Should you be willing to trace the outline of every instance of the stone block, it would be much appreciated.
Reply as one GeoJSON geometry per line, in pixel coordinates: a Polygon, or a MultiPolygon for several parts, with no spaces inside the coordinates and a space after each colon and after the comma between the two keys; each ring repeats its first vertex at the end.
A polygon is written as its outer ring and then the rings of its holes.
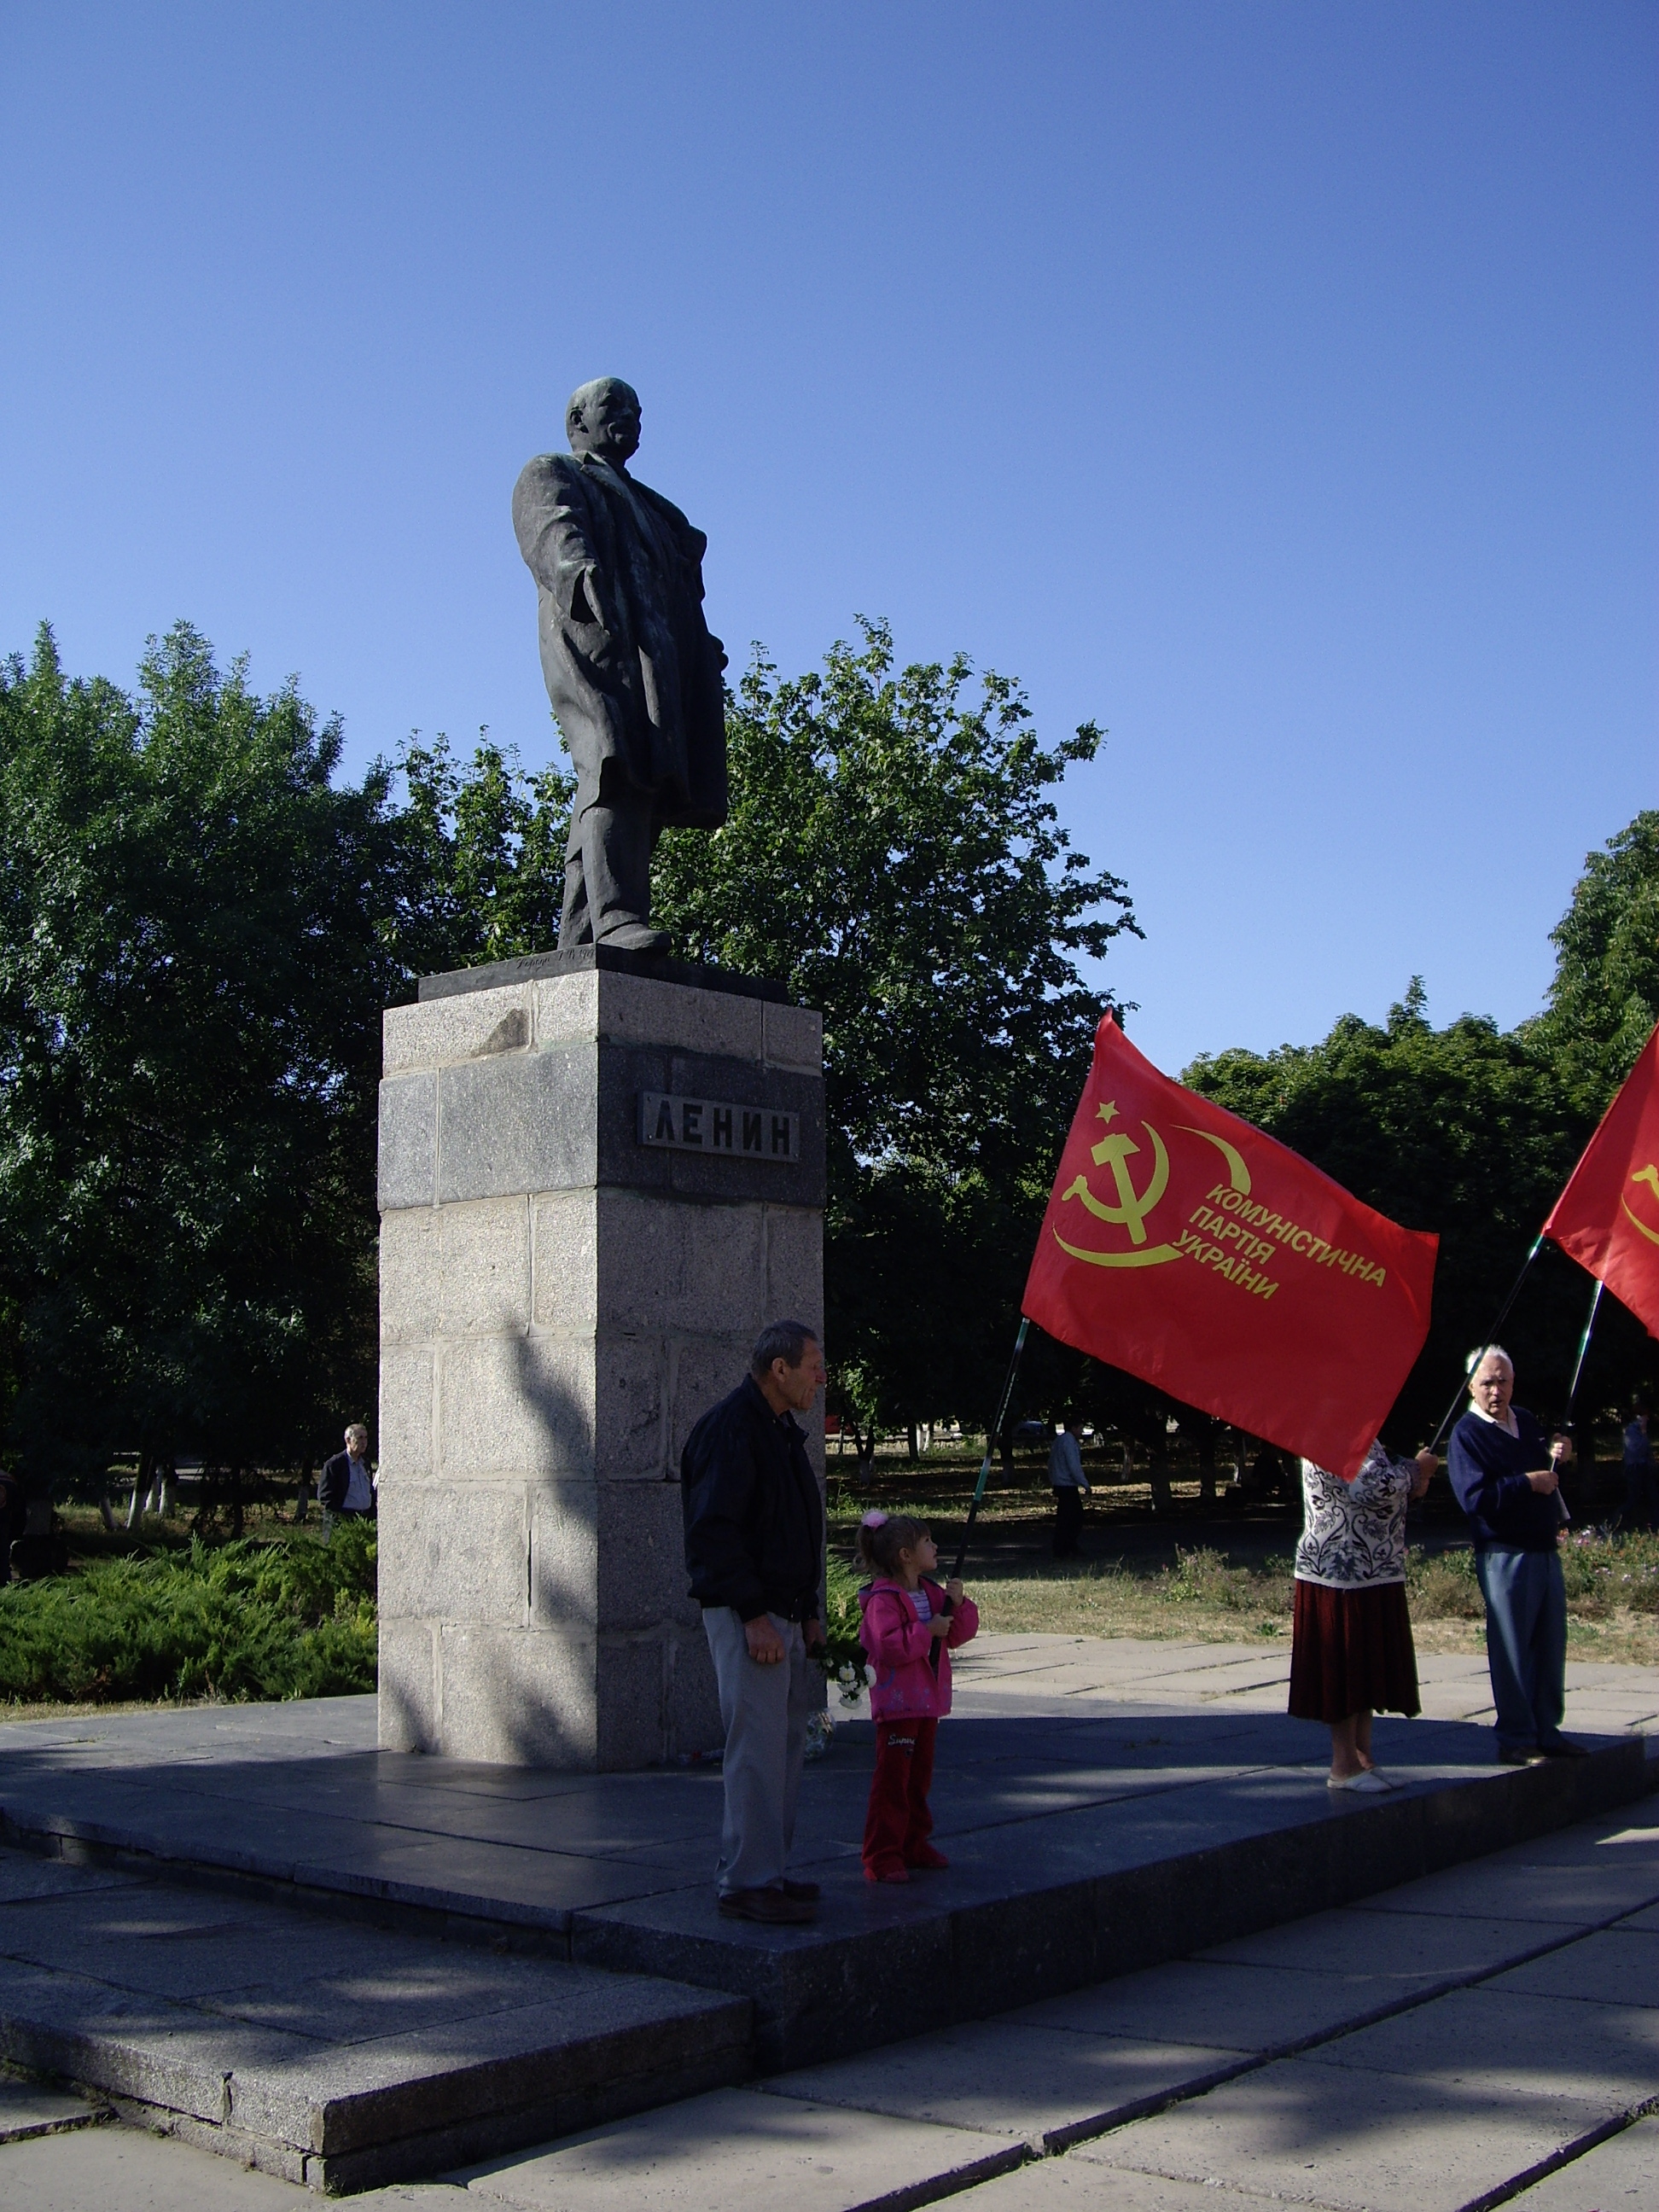
{"type": "Polygon", "coordinates": [[[387,1009],[383,1016],[383,1073],[388,1076],[526,1048],[531,1041],[532,1001],[531,986],[498,988],[387,1009]]]}
{"type": "Polygon", "coordinates": [[[445,1623],[439,1632],[441,1720],[439,1749],[447,1755],[495,1764],[593,1768],[597,1752],[596,1650],[593,1643],[557,1634],[445,1623]]]}
{"type": "Polygon", "coordinates": [[[696,1626],[674,1626],[668,1635],[668,1668],[669,1757],[702,1755],[722,1747],[725,1738],[713,1661],[701,1621],[701,1608],[687,1600],[688,1608],[697,1615],[696,1626]]]}
{"type": "Polygon", "coordinates": [[[818,1210],[771,1206],[766,1209],[766,1321],[790,1318],[799,1320],[821,1332],[823,1327],[823,1215],[818,1210]]]}
{"type": "Polygon", "coordinates": [[[595,1472],[602,1480],[659,1480],[665,1472],[665,1382],[662,1347],[658,1337],[617,1336],[602,1336],[593,1350],[593,1447],[595,1472]]]}
{"type": "Polygon", "coordinates": [[[598,1324],[599,1270],[598,1221],[599,1202],[615,1196],[590,1188],[538,1194],[532,1200],[532,1310],[536,1328],[556,1334],[592,1334],[598,1324]]]}
{"type": "Polygon", "coordinates": [[[390,1751],[432,1751],[437,1747],[439,1733],[436,1631],[428,1620],[392,1619],[383,1609],[380,1616],[378,1682],[379,1739],[380,1748],[390,1751]]]}
{"type": "Polygon", "coordinates": [[[599,1080],[593,1046],[574,1043],[446,1066],[437,1073],[437,1199],[441,1203],[510,1194],[557,1190],[595,1181],[599,1080]]]}
{"type": "Polygon", "coordinates": [[[530,1563],[528,1577],[531,1625],[535,1630],[592,1638],[599,1622],[600,1486],[592,1481],[569,1480],[534,1485],[529,1489],[530,1563]]]}
{"type": "Polygon", "coordinates": [[[599,1267],[598,1326],[635,1332],[653,1329],[697,1334],[714,1326],[727,1333],[757,1333],[765,1317],[765,1220],[759,1202],[693,1203],[638,1191],[606,1188],[599,1193],[597,1223],[599,1267]]]}
{"type": "Polygon", "coordinates": [[[529,1328],[531,1279],[529,1201],[515,1196],[389,1213],[383,1220],[381,1247],[381,1340],[479,1334],[520,1335],[529,1328]]]}
{"type": "Polygon", "coordinates": [[[434,1470],[434,1355],[428,1346],[394,1345],[382,1347],[380,1369],[379,1451],[378,1466],[382,1486],[430,1476],[434,1470]]]}
{"type": "Polygon", "coordinates": [[[598,1030],[599,1037],[629,1044],[652,1044],[704,1054],[759,1062],[763,1056],[764,1004],[760,1000],[692,989],[655,979],[603,971],[599,976],[598,1030]]]}
{"type": "Polygon", "coordinates": [[[599,974],[592,970],[538,980],[532,985],[534,1042],[538,1048],[551,1044],[596,1039],[599,1034],[599,974]]]}
{"type": "Polygon", "coordinates": [[[655,1629],[635,1636],[600,1633],[597,1656],[597,1765],[601,1771],[631,1771],[661,1763],[666,1753],[668,1736],[666,1703],[667,1674],[665,1646],[655,1629]]]}
{"type": "Polygon", "coordinates": [[[787,1005],[767,1004],[763,1012],[763,1058],[769,1066],[792,1067],[816,1075],[821,1073],[823,1063],[823,1015],[819,1010],[787,1005]]]}
{"type": "Polygon", "coordinates": [[[701,1629],[701,1608],[687,1595],[681,1489],[678,1482],[661,1481],[602,1483],[598,1486],[597,1626],[605,1632],[639,1632],[670,1622],[701,1629]]]}
{"type": "Polygon", "coordinates": [[[747,1372],[753,1338],[702,1336],[675,1340],[670,1346],[670,1420],[666,1471],[672,1480],[678,1480],[681,1456],[687,1437],[702,1415],[738,1385],[747,1372]]]}
{"type": "Polygon", "coordinates": [[[392,1078],[380,1082],[379,1097],[378,1202],[381,1211],[433,1205],[436,1197],[437,1124],[435,1075],[427,1073],[392,1078]]]}
{"type": "Polygon", "coordinates": [[[529,1337],[514,1340],[477,1339],[444,1342],[439,1356],[437,1392],[440,1470],[447,1478],[567,1475],[592,1476],[594,1470],[594,1370],[592,1347],[570,1340],[529,1337]]]}
{"type": "Polygon", "coordinates": [[[446,1619],[507,1626],[524,1626],[528,1601],[530,1540],[525,1485],[471,1480],[464,1485],[396,1484],[386,1486],[378,1505],[379,1602],[381,1618],[446,1619]]]}

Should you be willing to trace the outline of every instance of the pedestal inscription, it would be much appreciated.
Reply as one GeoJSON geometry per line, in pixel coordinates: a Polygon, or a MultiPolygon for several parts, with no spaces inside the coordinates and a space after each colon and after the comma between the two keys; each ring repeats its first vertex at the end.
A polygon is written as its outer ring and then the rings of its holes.
{"type": "Polygon", "coordinates": [[[699,1609],[685,1597],[678,1462],[690,1425],[742,1377],[751,1342],[767,1320],[788,1316],[821,1327],[823,1130],[821,1016],[809,1009],[611,965],[603,949],[493,968],[474,990],[451,976],[423,985],[422,1003],[386,1013],[380,1139],[381,1325],[379,1524],[381,1745],[495,1761],[616,1770],[718,1745],[721,1734],[699,1609]],[[732,1146],[688,1139],[685,1109],[695,1136],[729,1114],[732,1146]],[[740,1133],[753,1116],[763,1122],[765,1150],[745,1150],[740,1133]],[[656,1134],[665,1100],[672,1133],[656,1134]]]}

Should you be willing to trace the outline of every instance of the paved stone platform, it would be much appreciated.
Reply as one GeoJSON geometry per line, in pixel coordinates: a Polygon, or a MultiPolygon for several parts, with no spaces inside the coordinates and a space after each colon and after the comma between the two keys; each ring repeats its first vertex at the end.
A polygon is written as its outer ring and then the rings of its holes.
{"type": "MultiPolygon", "coordinates": [[[[0,1851],[0,2057],[21,2069],[84,2085],[126,2115],[312,2188],[337,2192],[507,2149],[745,2077],[750,2068],[749,2004],[647,1975],[623,1975],[340,1923],[279,1905],[12,1851],[0,1851]]],[[[15,2081],[0,2083],[0,2142],[90,2118],[87,2106],[15,2081]]]]}
{"type": "Polygon", "coordinates": [[[810,1930],[760,1930],[718,1917],[710,1881],[720,1816],[716,1765],[602,1777],[518,1770],[375,1751],[372,1699],[28,1723],[4,1731],[0,1814],[9,1837],[41,1850],[115,1853],[176,1875],[246,1879],[314,1905],[533,1946],[574,1964],[657,1975],[753,2001],[755,2063],[763,2072],[835,2058],[951,2020],[981,2018],[1360,1898],[1638,1797],[1651,1784],[1639,1726],[1653,1707],[1653,1679],[1638,1669],[1577,1669],[1568,1722],[1596,1731],[1595,1757],[1518,1771],[1494,1765],[1481,1662],[1425,1660],[1426,1718],[1377,1723],[1376,1756],[1401,1786],[1386,1798],[1335,1798],[1325,1789],[1326,1735],[1283,1716],[1285,1651],[1273,1648],[988,1636],[963,1656],[957,1711],[944,1732],[933,1802],[951,1871],[872,1892],[857,1862],[869,1763],[868,1723],[846,1724],[806,1778],[796,1859],[824,1886],[821,1920],[810,1930]]]}
{"type": "MultiPolygon", "coordinates": [[[[1641,1806],[1210,1951],[969,2027],[949,2027],[855,2057],[712,2093],[535,2148],[361,2197],[363,2212],[884,2212],[946,2200],[969,2212],[1251,2212],[1273,2202],[1352,2212],[1625,2212],[1659,2203],[1659,1798],[1641,1806]]],[[[0,2203],[21,2212],[304,2212],[299,2189],[126,2128],[100,2127],[0,2147],[0,2203]]]]}

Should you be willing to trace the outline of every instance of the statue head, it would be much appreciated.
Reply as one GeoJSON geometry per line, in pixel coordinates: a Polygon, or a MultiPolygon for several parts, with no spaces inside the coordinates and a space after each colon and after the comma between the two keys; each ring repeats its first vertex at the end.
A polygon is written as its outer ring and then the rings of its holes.
{"type": "Polygon", "coordinates": [[[623,465],[637,449],[640,441],[641,404],[632,387],[618,378],[603,377],[581,385],[571,396],[567,406],[566,428],[573,453],[593,453],[611,462],[623,465]]]}

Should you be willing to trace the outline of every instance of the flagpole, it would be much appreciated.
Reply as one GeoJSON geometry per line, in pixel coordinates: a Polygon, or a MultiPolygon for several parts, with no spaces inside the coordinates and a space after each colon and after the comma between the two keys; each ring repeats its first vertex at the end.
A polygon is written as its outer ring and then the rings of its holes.
{"type": "Polygon", "coordinates": [[[1570,1427],[1577,1393],[1604,1286],[1599,1277],[1595,1284],[1586,1322],[1581,1338],[1562,1426],[1570,1427]]]}
{"type": "MultiPolygon", "coordinates": [[[[1010,1403],[1030,1325],[1029,1318],[1022,1316],[994,1420],[987,1432],[986,1449],[950,1579],[960,1579],[973,1528],[988,1486],[994,1451],[1010,1403]]],[[[928,1657],[934,1674],[938,1673],[941,1641],[935,1638],[928,1657]]],[[[946,1614],[953,1609],[953,1601],[947,1594],[945,1607],[946,1614]]]]}
{"type": "Polygon", "coordinates": [[[987,1436],[986,1449],[951,1578],[960,1578],[975,1522],[987,1489],[994,1450],[1011,1400],[1030,1325],[1029,1319],[1022,1317],[994,1421],[987,1436]]]}
{"type": "MultiPolygon", "coordinates": [[[[1475,1367],[1492,1348],[1492,1343],[1513,1305],[1525,1277],[1545,1240],[1544,1233],[1541,1230],[1530,1249],[1497,1317],[1475,1357],[1475,1367]]],[[[1474,1371],[1471,1368],[1455,1392],[1428,1449],[1436,1453],[1457,1412],[1458,1407],[1468,1392],[1468,1375],[1474,1371]]]]}

